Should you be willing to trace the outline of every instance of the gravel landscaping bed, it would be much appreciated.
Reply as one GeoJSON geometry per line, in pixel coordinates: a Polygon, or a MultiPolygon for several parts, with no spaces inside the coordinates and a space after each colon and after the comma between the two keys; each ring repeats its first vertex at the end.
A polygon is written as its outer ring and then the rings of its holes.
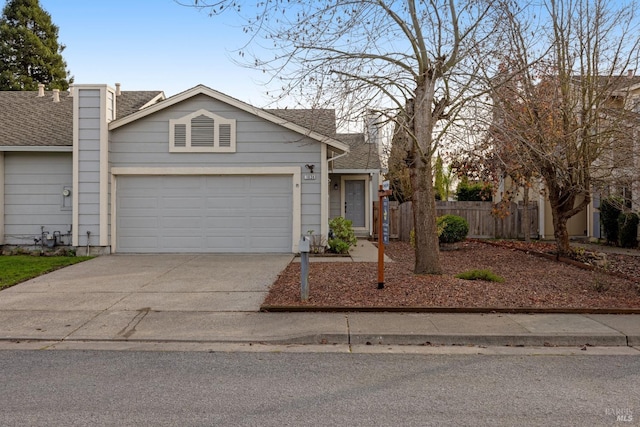
{"type": "Polygon", "coordinates": [[[300,302],[300,263],[292,263],[283,271],[271,287],[262,309],[337,308],[370,309],[375,307],[384,308],[400,308],[501,309],[548,309],[552,310],[601,309],[640,309],[640,256],[607,254],[608,269],[615,274],[598,269],[592,271],[525,252],[551,252],[554,246],[546,243],[523,244],[525,242],[493,241],[489,244],[479,241],[467,240],[457,250],[440,252],[444,274],[440,276],[413,275],[414,252],[408,243],[391,241],[385,252],[394,262],[385,264],[385,289],[377,290],[377,263],[330,262],[324,263],[311,263],[309,281],[309,301],[300,302]],[[503,283],[456,279],[454,275],[473,269],[489,269],[504,279],[503,283]]]}

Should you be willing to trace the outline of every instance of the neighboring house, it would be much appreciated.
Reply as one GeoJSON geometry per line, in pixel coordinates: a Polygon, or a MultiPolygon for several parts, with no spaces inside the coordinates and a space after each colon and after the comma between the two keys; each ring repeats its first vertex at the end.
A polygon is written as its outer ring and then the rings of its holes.
{"type": "MultiPolygon", "coordinates": [[[[610,176],[606,181],[610,184],[605,189],[593,189],[591,203],[581,212],[569,219],[567,226],[570,237],[575,238],[597,239],[602,238],[599,209],[601,198],[609,194],[619,195],[625,198],[633,211],[640,212],[640,76],[636,76],[630,71],[629,75],[618,76],[614,82],[614,89],[611,94],[611,105],[615,109],[619,108],[636,114],[626,114],[625,120],[634,137],[623,142],[627,146],[619,146],[613,145],[610,153],[603,153],[601,161],[610,165],[614,175],[610,176]]],[[[544,206],[539,211],[539,238],[544,239],[554,239],[554,232],[551,208],[547,197],[544,192],[544,185],[541,181],[532,187],[530,194],[531,201],[537,201],[539,206],[544,206]]],[[[522,202],[522,196],[520,192],[514,200],[522,202]]],[[[509,186],[502,183],[500,193],[509,186]]]]}
{"type": "MultiPolygon", "coordinates": [[[[354,174],[378,182],[379,168],[360,168],[359,156],[337,176],[331,172],[332,162],[349,159],[350,141],[335,131],[335,113],[331,110],[266,110],[255,107],[201,85],[168,98],[161,91],[130,92],[104,85],[75,85],[70,93],[44,92],[0,92],[0,223],[0,245],[72,245],[81,253],[236,252],[297,252],[300,236],[310,231],[326,236],[335,201],[341,206],[347,201],[347,215],[351,213],[349,193],[334,196],[332,183],[354,174]]],[[[372,186],[365,188],[365,205],[371,200],[372,186]]],[[[365,209],[365,227],[370,224],[371,209],[365,209]]]]}

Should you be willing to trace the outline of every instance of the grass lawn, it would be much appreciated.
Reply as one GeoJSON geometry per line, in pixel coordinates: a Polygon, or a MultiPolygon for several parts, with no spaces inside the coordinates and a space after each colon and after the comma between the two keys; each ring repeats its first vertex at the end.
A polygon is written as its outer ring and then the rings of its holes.
{"type": "Polygon", "coordinates": [[[42,256],[40,257],[25,255],[17,255],[13,256],[0,256],[0,290],[12,286],[16,284],[63,267],[91,259],[93,257],[46,257],[42,256]]]}

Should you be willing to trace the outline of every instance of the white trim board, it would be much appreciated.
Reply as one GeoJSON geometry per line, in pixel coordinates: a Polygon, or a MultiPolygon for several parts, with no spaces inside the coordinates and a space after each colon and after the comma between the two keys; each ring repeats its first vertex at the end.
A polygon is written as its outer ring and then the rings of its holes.
{"type": "Polygon", "coordinates": [[[4,209],[5,211],[4,192],[5,191],[4,186],[5,175],[4,168],[4,153],[0,151],[0,245],[4,244],[5,224],[4,209]]]}
{"type": "Polygon", "coordinates": [[[299,237],[301,233],[301,169],[297,167],[112,167],[111,172],[111,253],[116,253],[117,247],[117,220],[116,216],[117,208],[117,184],[119,176],[187,176],[202,175],[206,176],[225,175],[271,175],[292,176],[292,253],[298,252],[299,237]]]}
{"type": "Polygon", "coordinates": [[[0,146],[0,152],[73,152],[73,146],[0,146]]]}

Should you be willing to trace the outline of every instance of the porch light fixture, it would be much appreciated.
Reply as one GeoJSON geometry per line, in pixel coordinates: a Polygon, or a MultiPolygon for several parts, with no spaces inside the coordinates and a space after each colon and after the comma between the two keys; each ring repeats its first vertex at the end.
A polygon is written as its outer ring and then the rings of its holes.
{"type": "Polygon", "coordinates": [[[339,186],[338,187],[338,183],[335,183],[333,187],[334,190],[338,190],[339,186]]]}

